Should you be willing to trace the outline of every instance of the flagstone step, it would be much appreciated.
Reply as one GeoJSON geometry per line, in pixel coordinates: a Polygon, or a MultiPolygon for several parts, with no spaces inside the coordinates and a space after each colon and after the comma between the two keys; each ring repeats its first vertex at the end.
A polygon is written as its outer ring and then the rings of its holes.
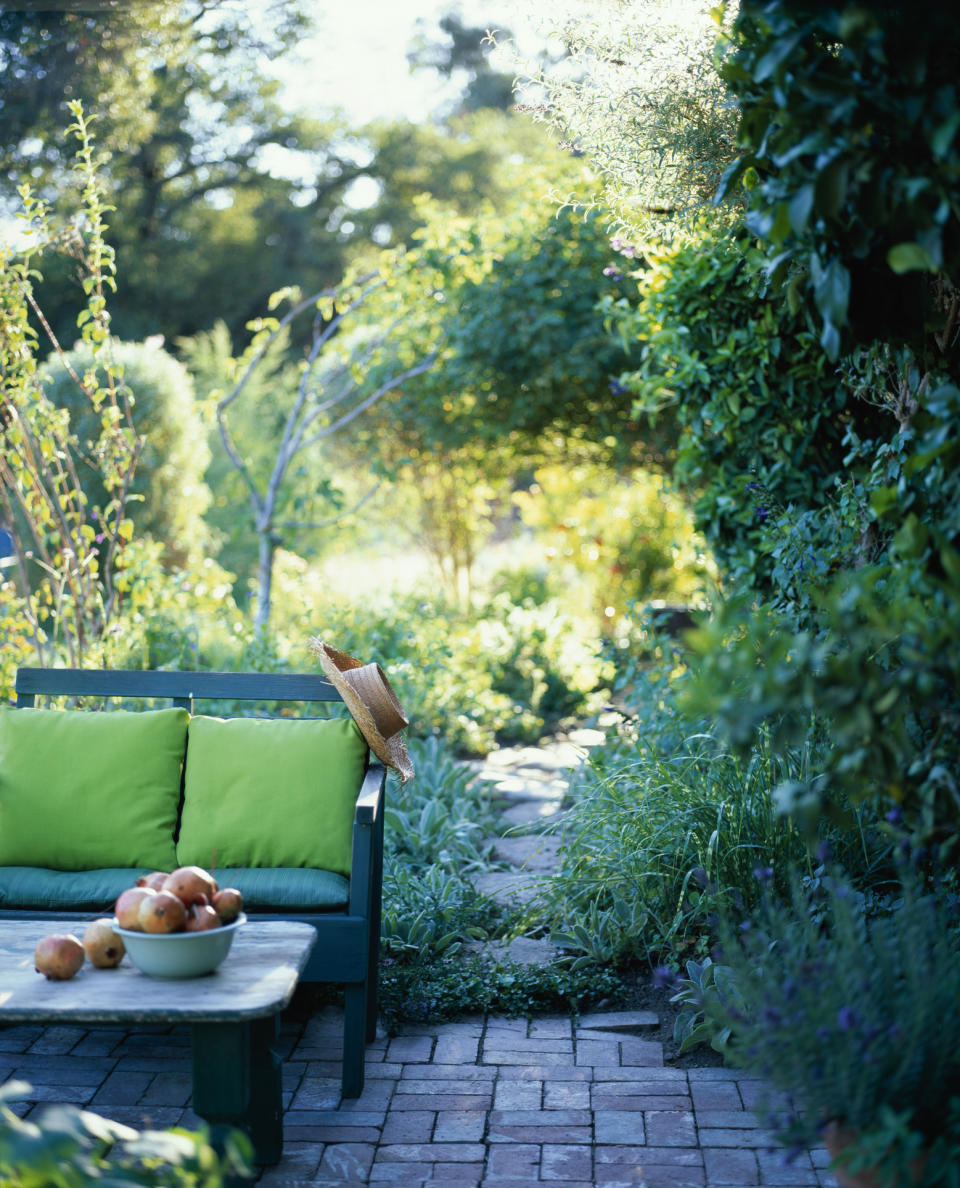
{"type": "Polygon", "coordinates": [[[561,839],[555,835],[525,834],[518,836],[513,836],[485,839],[482,846],[492,846],[496,857],[502,861],[507,862],[519,870],[547,874],[554,872],[559,864],[559,854],[561,839]]]}

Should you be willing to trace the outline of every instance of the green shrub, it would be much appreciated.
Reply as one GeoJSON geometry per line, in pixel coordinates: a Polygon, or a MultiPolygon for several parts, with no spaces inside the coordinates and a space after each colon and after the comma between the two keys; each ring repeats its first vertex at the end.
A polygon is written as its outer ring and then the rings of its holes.
{"type": "MultiPolygon", "coordinates": [[[[383,665],[411,719],[410,736],[439,737],[455,749],[468,754],[484,754],[501,742],[534,742],[589,712],[605,698],[605,683],[613,668],[602,655],[598,638],[585,637],[581,620],[561,611],[557,605],[515,606],[502,594],[480,609],[467,613],[438,591],[397,594],[389,603],[373,594],[368,598],[332,597],[318,576],[298,570],[290,574],[281,563],[275,584],[278,632],[288,639],[302,639],[305,660],[307,638],[317,634],[356,657],[376,659],[383,665]]],[[[302,663],[291,650],[294,667],[302,663]]]]}
{"type": "Polygon", "coordinates": [[[846,433],[851,424],[863,425],[865,433],[882,420],[872,406],[854,400],[840,373],[819,350],[816,335],[801,313],[792,313],[771,288],[764,254],[730,217],[702,217],[691,230],[675,236],[668,246],[650,251],[650,266],[639,275],[639,301],[607,306],[612,325],[635,361],[635,369],[621,378],[635,398],[635,414],[655,421],[675,421],[679,435],[673,477],[679,488],[695,497],[695,521],[716,554],[726,583],[742,582],[768,597],[774,590],[769,557],[761,544],[774,507],[820,508],[832,495],[834,474],[846,475],[846,433]]]}
{"type": "Polygon", "coordinates": [[[534,531],[536,543],[553,571],[552,586],[558,591],[574,585],[581,604],[590,609],[605,629],[611,630],[633,604],[661,600],[685,602],[702,598],[706,584],[715,573],[704,542],[694,531],[691,513],[677,493],[671,490],[662,475],[637,468],[624,476],[596,463],[582,462],[572,465],[568,462],[539,466],[530,487],[513,495],[524,524],[534,531]]]}
{"type": "MultiPolygon", "coordinates": [[[[716,913],[725,905],[748,909],[769,882],[784,890],[797,864],[812,874],[816,868],[799,823],[781,815],[774,791],[787,780],[814,780],[822,762],[821,743],[815,735],[793,747],[774,750],[767,735],[755,732],[742,755],[721,744],[700,722],[677,709],[678,694],[689,679],[682,669],[656,668],[635,674],[619,738],[593,754],[570,786],[574,802],[555,828],[561,840],[560,866],[533,910],[550,925],[554,939],[579,959],[619,963],[641,959],[653,964],[707,955],[713,939],[716,913]]],[[[870,806],[862,805],[837,825],[820,822],[820,838],[865,878],[882,879],[890,846],[870,806]]]]}
{"type": "MultiPolygon", "coordinates": [[[[131,488],[131,512],[139,533],[150,535],[164,546],[166,564],[177,567],[208,545],[203,517],[212,498],[202,476],[210,459],[205,428],[194,402],[193,383],[185,368],[152,339],[142,343],[113,343],[113,362],[121,369],[123,382],[129,394],[134,428],[144,439],[131,488]]],[[[52,353],[41,370],[44,389],[54,407],[69,409],[72,430],[85,448],[100,435],[99,418],[58,357],[52,353]]],[[[105,506],[108,498],[97,471],[89,467],[80,470],[81,484],[90,506],[105,506]]],[[[79,345],[65,354],[65,361],[81,376],[95,366],[91,349],[79,345]]]]}
{"type": "Polygon", "coordinates": [[[512,1017],[547,1012],[575,1012],[601,1001],[617,1001],[623,994],[623,983],[611,970],[598,967],[570,970],[556,965],[545,967],[521,965],[511,962],[491,962],[478,957],[457,960],[446,958],[436,962],[390,963],[381,969],[379,1006],[389,1028],[403,1022],[440,1022],[467,1013],[494,1012],[512,1017]]]}

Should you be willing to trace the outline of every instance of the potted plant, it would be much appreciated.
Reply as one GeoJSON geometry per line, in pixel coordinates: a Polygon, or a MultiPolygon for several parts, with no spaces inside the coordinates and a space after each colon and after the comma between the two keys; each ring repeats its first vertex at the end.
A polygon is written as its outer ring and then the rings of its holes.
{"type": "Polygon", "coordinates": [[[780,1142],[796,1152],[823,1140],[832,1153],[838,1181],[853,1188],[901,1188],[908,1185],[960,1185],[960,931],[956,897],[930,894],[913,879],[904,879],[899,897],[871,916],[864,898],[839,877],[824,880],[814,894],[798,885],[787,902],[767,899],[753,917],[726,930],[722,956],[739,993],[704,997],[703,1006],[715,1028],[730,1027],[728,1061],[759,1074],[792,1105],[786,1112],[778,1102],[766,1119],[780,1142]]]}

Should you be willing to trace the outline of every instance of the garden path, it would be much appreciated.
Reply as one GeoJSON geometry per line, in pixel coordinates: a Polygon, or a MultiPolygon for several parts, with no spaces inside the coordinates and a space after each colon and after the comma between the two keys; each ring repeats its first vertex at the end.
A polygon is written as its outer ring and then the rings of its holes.
{"type": "MultiPolygon", "coordinates": [[[[378,1038],[367,1050],[366,1086],[360,1099],[342,1101],[339,1089],[342,1012],[331,1006],[307,1018],[285,1017],[282,1026],[285,1149],[281,1163],[262,1172],[257,1188],[456,1185],[460,1188],[527,1188],[534,1183],[564,1188],[747,1188],[757,1185],[801,1185],[836,1188],[823,1150],[784,1166],[751,1110],[760,1092],[760,1082],[724,1068],[680,1069],[664,1067],[661,1044],[642,1038],[653,1017],[647,1012],[610,1012],[582,1016],[575,1025],[569,1017],[540,1017],[533,1020],[480,1017],[447,1024],[405,1026],[397,1036],[378,1038]]],[[[191,1066],[188,1029],[46,1027],[19,1025],[0,1030],[0,1081],[13,1077],[33,1083],[32,1092],[16,1111],[29,1117],[46,1103],[72,1103],[136,1127],[199,1126],[200,1121],[190,1108],[191,1066]]]]}
{"type": "MultiPolygon", "coordinates": [[[[367,1051],[366,1086],[360,1099],[343,1101],[339,1093],[342,1011],[332,1007],[301,1017],[295,1005],[282,1022],[285,1151],[281,1163],[262,1172],[257,1188],[456,1185],[460,1188],[526,1188],[533,1183],[565,1188],[741,1188],[782,1184],[837,1188],[821,1149],[785,1165],[752,1111],[763,1088],[758,1080],[726,1068],[665,1067],[662,1045],[653,1038],[658,1016],[648,1011],[614,1011],[528,1020],[483,1016],[437,1025],[405,1025],[396,1036],[380,1035],[367,1051]]],[[[0,1082],[14,1078],[32,1083],[31,1096],[14,1108],[28,1118],[48,1103],[76,1104],[136,1127],[199,1126],[191,1107],[190,1035],[186,1028],[45,1027],[22,1025],[0,1029],[0,1082]]],[[[518,889],[551,868],[556,850],[534,830],[559,810],[568,773],[603,736],[582,732],[537,748],[513,748],[490,755],[477,771],[492,781],[491,793],[505,803],[504,816],[523,832],[495,842],[499,856],[516,867],[486,887],[513,903],[518,889]]],[[[528,949],[518,959],[543,960],[544,950],[528,949]]]]}

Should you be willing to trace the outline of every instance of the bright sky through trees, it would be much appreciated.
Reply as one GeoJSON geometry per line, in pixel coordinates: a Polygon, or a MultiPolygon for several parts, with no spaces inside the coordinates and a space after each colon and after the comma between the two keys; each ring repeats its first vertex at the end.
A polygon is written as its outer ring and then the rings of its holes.
{"type": "Polygon", "coordinates": [[[464,21],[485,28],[503,27],[508,20],[516,24],[516,6],[481,0],[470,0],[458,5],[455,0],[357,0],[336,4],[326,0],[314,0],[318,33],[301,45],[296,60],[284,60],[278,72],[286,84],[291,106],[341,107],[352,123],[359,124],[378,118],[406,118],[420,122],[458,88],[429,70],[412,71],[406,55],[418,31],[429,37],[436,34],[437,21],[451,10],[459,12],[464,21]]]}

